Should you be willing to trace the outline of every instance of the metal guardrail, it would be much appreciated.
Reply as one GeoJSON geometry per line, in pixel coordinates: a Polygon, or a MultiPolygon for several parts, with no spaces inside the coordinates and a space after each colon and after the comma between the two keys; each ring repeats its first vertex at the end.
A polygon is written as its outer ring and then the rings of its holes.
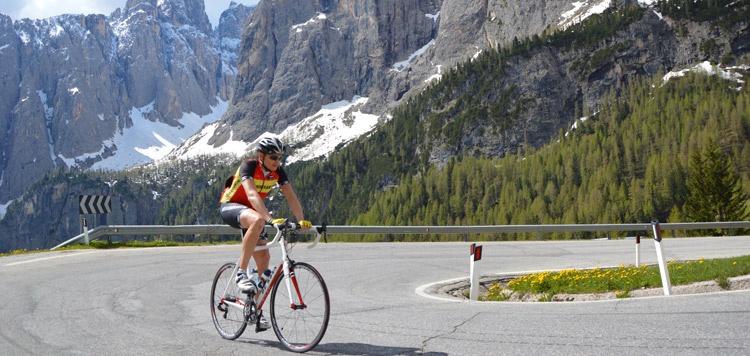
{"type": "MultiPolygon", "coordinates": [[[[580,224],[536,225],[496,225],[474,226],[327,226],[327,234],[462,234],[495,233],[537,233],[541,237],[541,233],[552,232],[641,231],[650,232],[652,228],[652,223],[640,223],[636,224],[580,224]]],[[[87,233],[90,241],[104,237],[119,236],[152,235],[237,235],[240,231],[227,225],[110,225],[97,227],[87,233]]],[[[750,221],[738,222],[709,222],[687,223],[666,223],[660,224],[662,230],[684,230],[727,229],[732,230],[737,229],[750,228],[750,221]]],[[[86,239],[86,233],[74,237],[52,248],[52,250],[86,239]]],[[[269,233],[275,233],[275,228],[269,227],[269,233]]]]}

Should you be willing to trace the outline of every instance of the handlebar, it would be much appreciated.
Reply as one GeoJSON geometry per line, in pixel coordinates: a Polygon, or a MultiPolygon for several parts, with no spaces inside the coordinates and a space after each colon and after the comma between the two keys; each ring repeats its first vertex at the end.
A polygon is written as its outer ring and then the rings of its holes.
{"type": "MultiPolygon", "coordinates": [[[[267,249],[279,243],[281,235],[288,231],[295,231],[300,230],[302,226],[296,223],[292,223],[287,219],[282,223],[276,224],[272,226],[277,230],[276,234],[272,240],[265,245],[261,246],[256,246],[254,251],[258,251],[267,249]]],[[[308,246],[308,249],[314,248],[318,243],[322,235],[326,244],[327,242],[326,232],[327,228],[326,223],[321,224],[323,225],[317,227],[313,227],[316,235],[314,239],[312,244],[308,246]]]]}

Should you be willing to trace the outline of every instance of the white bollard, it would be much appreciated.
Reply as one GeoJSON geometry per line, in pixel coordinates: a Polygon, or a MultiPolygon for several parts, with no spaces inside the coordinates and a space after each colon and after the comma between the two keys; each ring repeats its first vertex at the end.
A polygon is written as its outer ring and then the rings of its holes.
{"type": "Polygon", "coordinates": [[[83,224],[85,240],[86,245],[89,245],[89,237],[87,221],[84,217],[83,222],[83,224]]]}
{"type": "Polygon", "coordinates": [[[470,247],[470,300],[478,301],[479,287],[479,281],[480,273],[478,269],[478,262],[481,258],[482,246],[476,246],[476,244],[472,244],[470,247]]]}
{"type": "Polygon", "coordinates": [[[660,227],[658,222],[653,222],[652,225],[654,233],[655,247],[659,266],[662,283],[663,285],[664,295],[667,296],[671,295],[671,284],[670,280],[669,273],[666,262],[663,255],[662,247],[661,243],[662,239],[660,227]]]}
{"type": "Polygon", "coordinates": [[[635,267],[639,267],[640,265],[640,235],[636,235],[635,239],[636,243],[635,250],[635,267]]]}

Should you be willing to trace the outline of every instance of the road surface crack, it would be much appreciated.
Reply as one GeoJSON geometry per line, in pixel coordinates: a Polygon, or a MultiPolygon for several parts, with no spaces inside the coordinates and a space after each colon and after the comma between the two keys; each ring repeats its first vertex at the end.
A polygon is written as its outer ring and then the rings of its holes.
{"type": "Polygon", "coordinates": [[[454,326],[450,331],[436,335],[430,337],[423,341],[421,347],[421,354],[427,354],[427,345],[433,340],[448,336],[455,333],[462,327],[477,317],[481,313],[475,313],[475,314],[458,324],[454,326]]]}

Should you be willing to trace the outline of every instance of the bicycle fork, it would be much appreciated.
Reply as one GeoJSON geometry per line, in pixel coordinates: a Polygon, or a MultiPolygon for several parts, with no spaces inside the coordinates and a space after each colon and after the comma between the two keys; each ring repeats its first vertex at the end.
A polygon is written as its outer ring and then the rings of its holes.
{"type": "Polygon", "coordinates": [[[293,310],[303,309],[307,308],[303,300],[302,296],[296,276],[293,269],[291,267],[294,262],[289,259],[285,248],[281,248],[282,256],[282,260],[284,261],[282,265],[284,274],[284,275],[289,277],[285,279],[285,285],[287,289],[289,298],[290,306],[293,310]],[[297,298],[300,304],[296,304],[293,299],[293,291],[296,292],[297,298]]]}
{"type": "Polygon", "coordinates": [[[303,309],[307,308],[302,298],[301,292],[294,271],[289,271],[289,277],[286,281],[286,286],[290,293],[289,292],[290,305],[293,310],[303,309]],[[293,295],[290,291],[295,291],[299,302],[299,304],[295,303],[293,299],[293,295]]]}

